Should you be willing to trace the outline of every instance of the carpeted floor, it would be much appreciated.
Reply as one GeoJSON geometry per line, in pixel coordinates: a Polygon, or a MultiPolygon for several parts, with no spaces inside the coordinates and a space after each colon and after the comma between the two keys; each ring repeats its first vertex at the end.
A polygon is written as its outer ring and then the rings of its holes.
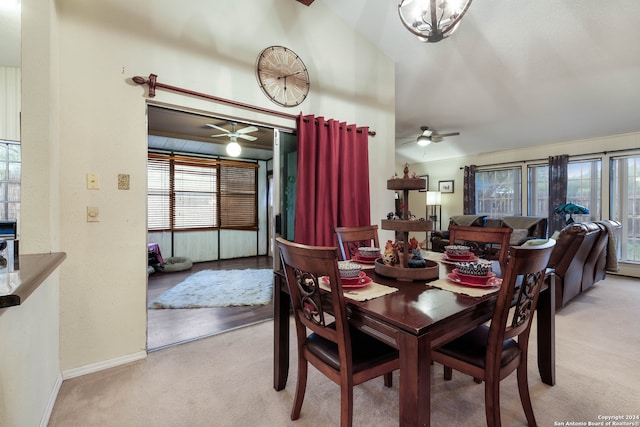
{"type": "MultiPolygon", "coordinates": [[[[339,425],[339,395],[337,386],[311,368],[301,418],[293,423],[289,418],[295,387],[295,340],[292,327],[291,370],[286,390],[275,392],[272,387],[272,321],[151,353],[146,360],[65,381],[61,388],[48,427],[91,426],[239,426],[322,426],[339,425]]],[[[529,380],[533,404],[539,426],[557,426],[572,422],[597,422],[602,416],[621,415],[640,415],[640,329],[637,324],[640,311],[640,280],[610,276],[588,292],[578,297],[558,313],[556,318],[557,356],[557,385],[553,387],[541,383],[536,366],[535,329],[532,333],[529,357],[529,380]]],[[[432,386],[432,426],[485,426],[483,386],[455,371],[453,381],[442,380],[442,367],[435,364],[432,386]]],[[[394,387],[386,389],[380,379],[355,387],[354,395],[354,426],[398,426],[398,372],[394,376],[394,387]]],[[[501,398],[502,425],[510,427],[527,425],[518,397],[515,374],[502,381],[501,398]]]]}

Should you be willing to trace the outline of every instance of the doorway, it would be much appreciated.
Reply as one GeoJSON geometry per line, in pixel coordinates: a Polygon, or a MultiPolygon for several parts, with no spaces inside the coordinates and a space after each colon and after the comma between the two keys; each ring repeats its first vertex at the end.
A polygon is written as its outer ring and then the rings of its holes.
{"type": "MultiPolygon", "coordinates": [[[[238,160],[260,162],[260,167],[264,167],[265,197],[259,197],[259,203],[265,203],[264,209],[260,208],[260,235],[256,240],[253,253],[243,256],[229,256],[221,249],[204,256],[197,249],[198,257],[190,270],[171,273],[149,273],[147,297],[150,301],[194,273],[201,270],[261,268],[273,268],[272,242],[276,224],[274,220],[280,209],[271,205],[279,199],[280,180],[279,171],[281,162],[274,158],[280,134],[286,136],[287,146],[291,146],[291,140],[297,140],[290,132],[283,132],[265,125],[245,122],[231,118],[222,118],[149,105],[149,123],[148,150],[216,158],[229,158],[225,147],[232,139],[227,133],[239,131],[242,137],[233,138],[241,144],[242,152],[238,160]]],[[[170,309],[148,310],[147,345],[148,351],[156,350],[273,318],[273,308],[270,304],[263,306],[237,307],[220,307],[200,309],[170,309]]],[[[174,253],[174,238],[165,236],[162,252],[163,257],[178,256],[182,254],[174,253]]],[[[219,230],[208,240],[216,239],[220,248],[226,247],[227,236],[219,230]]],[[[164,237],[149,232],[149,243],[164,237]]],[[[191,247],[204,240],[200,236],[193,239],[191,247]]]]}

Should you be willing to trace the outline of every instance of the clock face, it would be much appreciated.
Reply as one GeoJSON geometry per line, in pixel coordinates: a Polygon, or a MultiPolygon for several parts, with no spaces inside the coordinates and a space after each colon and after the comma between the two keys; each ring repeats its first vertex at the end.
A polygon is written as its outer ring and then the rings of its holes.
{"type": "Polygon", "coordinates": [[[263,50],[258,57],[257,64],[257,77],[261,88],[270,99],[277,104],[286,107],[291,107],[296,106],[303,102],[307,96],[309,91],[309,77],[307,69],[300,57],[288,48],[280,46],[272,46],[263,50]]]}

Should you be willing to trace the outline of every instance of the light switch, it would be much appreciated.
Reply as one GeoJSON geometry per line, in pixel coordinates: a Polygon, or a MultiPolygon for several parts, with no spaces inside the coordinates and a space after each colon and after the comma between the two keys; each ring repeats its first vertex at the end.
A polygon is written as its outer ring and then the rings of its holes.
{"type": "Polygon", "coordinates": [[[87,222],[99,222],[99,209],[98,207],[94,207],[88,206],[87,209],[87,222]]]}
{"type": "Polygon", "coordinates": [[[98,189],[100,188],[100,184],[99,177],[97,174],[93,173],[87,173],[86,177],[87,181],[87,189],[98,189]]]}

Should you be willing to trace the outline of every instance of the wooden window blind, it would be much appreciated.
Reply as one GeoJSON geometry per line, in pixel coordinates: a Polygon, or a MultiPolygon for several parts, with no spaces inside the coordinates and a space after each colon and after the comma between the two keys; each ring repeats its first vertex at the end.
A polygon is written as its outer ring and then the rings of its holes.
{"type": "Polygon", "coordinates": [[[209,229],[240,229],[257,230],[257,171],[258,165],[254,163],[153,153],[149,153],[148,164],[148,231],[159,231],[209,229]]]}
{"type": "Polygon", "coordinates": [[[257,171],[255,167],[249,168],[245,166],[222,164],[220,170],[220,186],[221,226],[225,228],[244,229],[257,229],[257,171]]]}

